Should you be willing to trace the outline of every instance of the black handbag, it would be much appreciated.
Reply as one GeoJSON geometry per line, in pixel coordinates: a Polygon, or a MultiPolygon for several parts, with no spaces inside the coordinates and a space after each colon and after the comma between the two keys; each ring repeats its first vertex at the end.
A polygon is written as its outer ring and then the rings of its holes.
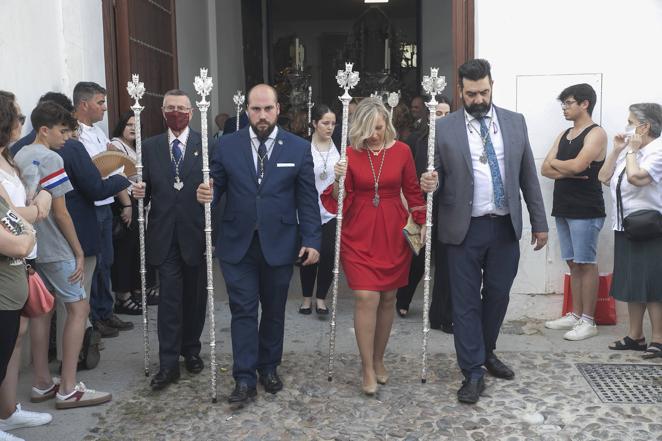
{"type": "Polygon", "coordinates": [[[662,214],[656,210],[638,210],[623,218],[623,206],[621,192],[621,184],[626,170],[624,169],[619,177],[616,190],[617,202],[617,215],[626,236],[630,241],[641,241],[653,239],[662,236],[662,214]]]}

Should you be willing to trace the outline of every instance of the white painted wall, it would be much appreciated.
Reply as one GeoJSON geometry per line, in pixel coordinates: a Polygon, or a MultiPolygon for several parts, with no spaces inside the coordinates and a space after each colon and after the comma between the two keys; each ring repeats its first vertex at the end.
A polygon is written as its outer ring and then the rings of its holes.
{"type": "MultiPolygon", "coordinates": [[[[59,91],[71,97],[75,84],[79,81],[94,81],[105,87],[105,75],[102,14],[101,1],[79,0],[3,0],[0,16],[0,53],[2,57],[2,67],[0,71],[0,88],[15,93],[24,113],[28,115],[41,95],[48,91],[59,91]]],[[[25,133],[31,129],[29,121],[24,128],[25,133]]],[[[104,119],[101,126],[107,131],[107,123],[104,119]]]]}
{"type": "MultiPolygon", "coordinates": [[[[492,65],[495,104],[512,109],[517,108],[516,81],[518,75],[602,73],[602,124],[610,137],[609,150],[612,136],[625,126],[628,105],[635,102],[649,101],[662,103],[662,89],[657,84],[656,73],[662,71],[662,58],[658,56],[655,48],[662,39],[662,2],[658,0],[640,0],[633,2],[614,0],[560,0],[544,1],[516,0],[476,0],[476,56],[488,59],[492,65]]],[[[525,232],[521,245],[522,255],[519,274],[513,292],[561,292],[565,264],[561,261],[553,219],[550,217],[550,242],[545,251],[533,254],[527,242],[530,238],[530,231],[525,232]]],[[[600,271],[612,271],[613,235],[611,231],[611,201],[607,191],[604,196],[608,209],[608,218],[600,237],[599,252],[600,271]]],[[[559,108],[554,111],[545,110],[525,113],[528,121],[550,121],[550,125],[557,126],[564,122],[559,108]]],[[[546,137],[538,136],[531,139],[538,168],[553,140],[553,133],[546,137]]],[[[541,177],[547,213],[551,211],[552,181],[541,177]]],[[[560,90],[541,90],[537,91],[538,98],[545,103],[555,99],[560,90]]]]}

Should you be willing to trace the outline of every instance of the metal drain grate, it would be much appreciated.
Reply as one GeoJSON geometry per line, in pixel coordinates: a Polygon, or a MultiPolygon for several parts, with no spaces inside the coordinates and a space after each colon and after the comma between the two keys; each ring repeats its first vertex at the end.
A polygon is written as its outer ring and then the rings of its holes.
{"type": "Polygon", "coordinates": [[[662,403],[662,365],[625,364],[577,363],[577,368],[603,403],[653,404],[662,403]]]}

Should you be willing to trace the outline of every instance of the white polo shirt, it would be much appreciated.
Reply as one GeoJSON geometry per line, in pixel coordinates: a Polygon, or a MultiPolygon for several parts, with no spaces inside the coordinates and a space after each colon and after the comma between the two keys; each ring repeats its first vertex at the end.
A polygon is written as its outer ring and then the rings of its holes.
{"type": "MultiPolygon", "coordinates": [[[[107,151],[107,146],[110,141],[102,129],[94,125],[89,126],[79,121],[80,132],[79,136],[79,140],[84,146],[91,158],[103,152],[107,151]]],[[[110,197],[102,200],[95,201],[95,206],[104,206],[114,202],[114,197],[110,197]]]]}

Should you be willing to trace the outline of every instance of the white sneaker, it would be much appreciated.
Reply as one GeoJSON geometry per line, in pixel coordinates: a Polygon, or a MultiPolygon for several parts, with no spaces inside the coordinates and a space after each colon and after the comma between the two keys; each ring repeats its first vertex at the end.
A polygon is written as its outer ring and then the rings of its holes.
{"type": "Polygon", "coordinates": [[[564,334],[564,339],[574,341],[578,341],[590,338],[598,335],[597,326],[580,319],[576,326],[571,330],[564,334]]]}
{"type": "Polygon", "coordinates": [[[17,404],[15,412],[11,416],[6,419],[0,419],[0,430],[7,431],[22,428],[39,426],[47,424],[52,421],[52,416],[48,413],[44,413],[27,411],[22,409],[20,404],[17,404]]]}
{"type": "Polygon", "coordinates": [[[555,320],[545,322],[545,327],[549,329],[560,330],[568,330],[572,329],[576,326],[579,321],[572,313],[567,313],[565,316],[555,320]]]}
{"type": "Polygon", "coordinates": [[[0,430],[0,441],[26,441],[22,438],[20,438],[4,431],[0,430]]]}
{"type": "Polygon", "coordinates": [[[56,409],[65,409],[89,406],[101,404],[110,401],[113,396],[109,393],[88,389],[83,382],[79,382],[70,394],[64,395],[59,392],[56,395],[55,405],[56,409]]]}

